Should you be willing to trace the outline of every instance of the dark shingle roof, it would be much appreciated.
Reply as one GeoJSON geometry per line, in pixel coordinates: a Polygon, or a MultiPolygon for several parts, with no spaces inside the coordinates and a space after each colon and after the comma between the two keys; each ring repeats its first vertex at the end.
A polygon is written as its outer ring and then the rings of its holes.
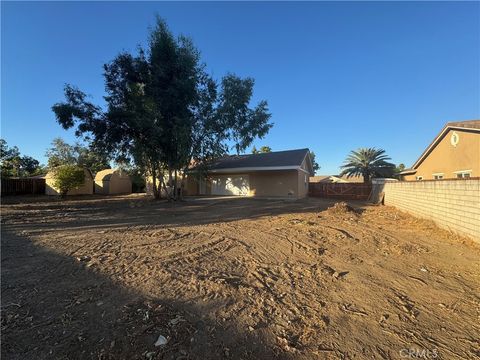
{"type": "Polygon", "coordinates": [[[446,127],[456,127],[470,129],[480,129],[480,120],[465,120],[467,121],[449,122],[446,125],[446,127]]]}
{"type": "Polygon", "coordinates": [[[224,157],[212,162],[208,167],[209,170],[215,170],[235,168],[253,168],[272,167],[295,166],[300,166],[310,149],[304,148],[306,149],[300,149],[257,154],[237,155],[233,155],[224,157]]]}

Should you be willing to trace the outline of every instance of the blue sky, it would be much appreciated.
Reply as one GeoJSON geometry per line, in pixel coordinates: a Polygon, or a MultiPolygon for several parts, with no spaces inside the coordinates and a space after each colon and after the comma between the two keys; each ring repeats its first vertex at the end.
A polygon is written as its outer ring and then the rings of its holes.
{"type": "Polygon", "coordinates": [[[59,136],[71,142],[75,140],[73,132],[64,130],[57,124],[50,107],[63,99],[62,90],[64,83],[71,83],[90,94],[95,102],[102,104],[103,89],[102,66],[122,50],[133,51],[146,40],[149,26],[153,25],[156,13],[166,19],[173,32],[192,37],[211,73],[218,79],[228,72],[254,77],[256,81],[254,100],[267,99],[275,125],[265,139],[256,141],[255,146],[268,145],[275,150],[308,147],[315,152],[323,174],[335,173],[351,149],[374,146],[384,148],[395,163],[411,165],[447,121],[480,118],[480,2],[331,2],[165,3],[93,2],[87,3],[52,2],[48,3],[1,2],[1,135],[11,145],[17,145],[21,152],[46,162],[44,155],[52,139],[59,136]]]}

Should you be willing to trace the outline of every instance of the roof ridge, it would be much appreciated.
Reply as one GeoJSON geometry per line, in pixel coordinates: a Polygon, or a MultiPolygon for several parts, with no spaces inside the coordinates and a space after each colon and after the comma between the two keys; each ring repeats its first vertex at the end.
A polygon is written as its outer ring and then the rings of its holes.
{"type": "Polygon", "coordinates": [[[227,154],[226,156],[230,157],[241,156],[261,155],[263,155],[275,153],[287,152],[302,151],[309,151],[309,148],[298,148],[300,149],[283,150],[264,152],[253,153],[243,154],[227,154]]]}

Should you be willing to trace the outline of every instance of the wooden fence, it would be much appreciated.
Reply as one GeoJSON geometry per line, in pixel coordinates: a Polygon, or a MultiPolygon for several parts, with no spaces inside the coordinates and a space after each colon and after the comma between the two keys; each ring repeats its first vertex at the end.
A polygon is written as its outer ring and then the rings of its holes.
{"type": "Polygon", "coordinates": [[[347,200],[366,200],[368,199],[372,189],[372,184],[356,183],[325,183],[317,182],[315,183],[309,183],[309,196],[315,197],[334,198],[342,199],[347,200]]]}
{"type": "Polygon", "coordinates": [[[1,179],[1,196],[10,195],[14,195],[37,194],[45,194],[45,179],[1,179]]]}

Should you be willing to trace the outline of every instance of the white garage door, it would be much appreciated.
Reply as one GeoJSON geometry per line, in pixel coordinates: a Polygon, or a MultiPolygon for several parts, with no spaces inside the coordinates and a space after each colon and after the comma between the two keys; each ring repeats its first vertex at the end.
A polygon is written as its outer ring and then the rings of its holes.
{"type": "Polygon", "coordinates": [[[212,178],[212,186],[211,190],[213,195],[235,195],[244,196],[248,195],[249,189],[249,179],[248,175],[231,175],[233,176],[225,175],[219,175],[212,178]]]}

